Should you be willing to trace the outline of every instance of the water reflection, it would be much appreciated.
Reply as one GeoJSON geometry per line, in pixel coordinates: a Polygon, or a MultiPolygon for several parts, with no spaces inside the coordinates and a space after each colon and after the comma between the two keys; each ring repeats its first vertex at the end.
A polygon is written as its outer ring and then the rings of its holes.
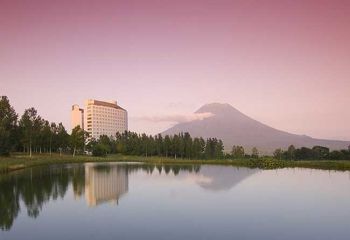
{"type": "Polygon", "coordinates": [[[20,211],[20,203],[22,202],[26,209],[28,217],[37,218],[45,202],[65,197],[69,182],[73,182],[74,187],[78,185],[82,182],[81,176],[84,170],[83,167],[77,166],[73,168],[58,167],[46,168],[35,168],[4,176],[0,176],[0,226],[2,230],[10,230],[14,220],[20,211]]]}
{"type": "Polygon", "coordinates": [[[85,164],[85,197],[87,202],[89,206],[95,206],[102,203],[107,202],[118,203],[119,198],[126,194],[128,190],[128,172],[125,167],[123,167],[116,165],[107,165],[85,164]]]}
{"type": "Polygon", "coordinates": [[[345,240],[349,239],[350,217],[350,210],[348,202],[350,198],[349,172],[297,169],[261,170],[225,166],[117,164],[99,164],[65,165],[35,168],[0,176],[0,228],[6,231],[0,231],[0,239],[120,239],[257,239],[261,240],[282,239],[288,240],[301,239],[315,239],[319,240],[338,239],[345,240]],[[112,205],[107,203],[119,203],[119,205],[112,205]]]}
{"type": "Polygon", "coordinates": [[[91,163],[83,165],[64,165],[48,167],[38,167],[16,172],[6,175],[0,175],[0,228],[3,230],[10,230],[21,209],[21,206],[25,208],[29,217],[38,218],[44,204],[50,201],[64,198],[71,184],[74,197],[77,200],[84,196],[88,206],[95,207],[102,203],[109,202],[118,204],[119,199],[128,192],[129,182],[128,174],[132,172],[141,170],[151,175],[156,169],[161,174],[162,172],[167,175],[173,173],[176,177],[181,171],[194,172],[199,172],[200,168],[198,165],[187,165],[183,166],[177,165],[173,166],[169,165],[116,164],[94,164],[91,163]]]}
{"type": "Polygon", "coordinates": [[[214,191],[226,191],[231,189],[245,179],[256,173],[261,170],[256,169],[240,168],[233,168],[225,166],[202,166],[199,174],[191,176],[198,185],[204,189],[214,191]]]}

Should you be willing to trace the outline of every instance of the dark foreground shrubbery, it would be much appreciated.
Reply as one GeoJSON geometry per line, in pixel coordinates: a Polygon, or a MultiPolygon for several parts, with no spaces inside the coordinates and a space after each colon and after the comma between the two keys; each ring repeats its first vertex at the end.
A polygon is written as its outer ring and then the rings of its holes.
{"type": "Polygon", "coordinates": [[[330,151],[330,149],[326,147],[322,146],[315,146],[312,148],[303,147],[299,148],[295,148],[292,144],[288,149],[289,150],[276,149],[274,152],[274,158],[281,160],[350,160],[350,147],[349,145],[348,149],[336,150],[330,151]]]}
{"type": "Polygon", "coordinates": [[[92,154],[94,156],[106,156],[108,151],[108,147],[102,144],[97,144],[93,147],[92,154]]]}
{"type": "Polygon", "coordinates": [[[252,159],[249,159],[248,162],[248,166],[254,168],[269,169],[273,169],[286,167],[288,163],[287,161],[279,160],[272,158],[256,158],[252,159]]]}

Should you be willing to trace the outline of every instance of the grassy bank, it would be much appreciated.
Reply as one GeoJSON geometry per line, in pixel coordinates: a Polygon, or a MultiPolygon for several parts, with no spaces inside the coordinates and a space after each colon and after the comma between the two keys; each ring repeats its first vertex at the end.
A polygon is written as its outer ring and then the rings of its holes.
{"type": "Polygon", "coordinates": [[[142,161],[141,157],[134,157],[119,155],[115,155],[107,157],[80,156],[64,155],[61,156],[57,154],[51,154],[53,155],[46,154],[42,154],[34,155],[31,159],[29,156],[20,154],[15,154],[10,157],[0,157],[0,173],[4,173],[25,168],[45,165],[60,164],[74,163],[97,162],[107,162],[130,161],[142,161]]]}
{"type": "Polygon", "coordinates": [[[199,160],[179,159],[160,157],[148,157],[117,155],[110,155],[107,157],[79,156],[73,157],[70,155],[64,155],[60,156],[57,154],[53,154],[52,156],[45,154],[36,155],[30,158],[26,155],[19,154],[15,154],[10,157],[0,157],[0,173],[4,173],[29,167],[54,164],[74,163],[95,162],[140,162],[156,164],[202,164],[225,165],[239,166],[252,168],[271,169],[291,167],[309,168],[331,170],[350,170],[350,161],[319,160],[311,161],[282,161],[271,158],[249,159],[225,160],[227,159],[219,160],[199,160]]]}

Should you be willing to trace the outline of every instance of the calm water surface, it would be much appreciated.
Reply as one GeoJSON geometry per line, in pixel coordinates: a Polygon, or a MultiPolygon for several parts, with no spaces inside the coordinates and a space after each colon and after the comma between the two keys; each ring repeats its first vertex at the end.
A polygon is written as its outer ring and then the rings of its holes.
{"type": "Polygon", "coordinates": [[[227,166],[167,165],[115,164],[83,164],[33,168],[0,177],[0,239],[36,239],[183,239],[318,239],[350,239],[350,172],[343,172],[303,169],[259,170],[227,166]]]}

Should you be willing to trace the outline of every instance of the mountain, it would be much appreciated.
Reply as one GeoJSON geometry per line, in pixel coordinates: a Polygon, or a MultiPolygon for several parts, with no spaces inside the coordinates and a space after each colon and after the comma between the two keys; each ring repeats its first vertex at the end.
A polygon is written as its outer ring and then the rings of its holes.
{"type": "Polygon", "coordinates": [[[271,153],[277,148],[281,148],[285,149],[292,144],[296,147],[312,147],[318,145],[329,147],[331,149],[345,149],[350,145],[350,141],[341,141],[333,140],[317,139],[304,135],[293,134],[273,128],[249,117],[228,104],[212,103],[203,106],[194,113],[212,113],[213,115],[205,119],[188,122],[180,123],[163,132],[162,135],[171,135],[183,132],[189,132],[194,137],[201,137],[206,138],[215,137],[223,140],[225,148],[227,151],[231,149],[233,145],[242,145],[248,152],[253,147],[257,147],[261,153],[271,153]]]}

